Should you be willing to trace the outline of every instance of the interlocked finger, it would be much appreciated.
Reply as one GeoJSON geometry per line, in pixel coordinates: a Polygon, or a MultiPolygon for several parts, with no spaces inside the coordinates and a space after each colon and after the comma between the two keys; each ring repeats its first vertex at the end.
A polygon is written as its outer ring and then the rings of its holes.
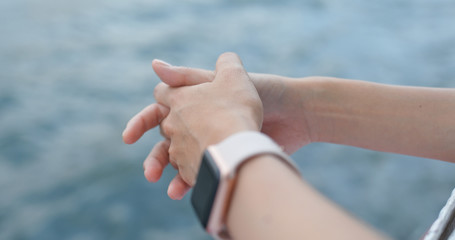
{"type": "Polygon", "coordinates": [[[155,99],[157,102],[166,106],[169,107],[171,106],[170,98],[171,94],[177,89],[169,87],[167,84],[163,83],[159,83],[155,88],[154,91],[154,95],[155,99]]]}
{"type": "Polygon", "coordinates": [[[143,165],[144,169],[144,174],[147,180],[151,182],[155,182],[159,180],[165,167],[169,164],[169,154],[170,140],[165,140],[156,144],[153,148],[150,153],[144,161],[143,165]]]}
{"type": "Polygon", "coordinates": [[[160,104],[155,103],[146,107],[132,118],[128,123],[123,133],[123,138],[126,143],[130,144],[136,142],[144,133],[160,124],[161,121],[167,116],[169,112],[169,108],[166,107],[160,104]]]}

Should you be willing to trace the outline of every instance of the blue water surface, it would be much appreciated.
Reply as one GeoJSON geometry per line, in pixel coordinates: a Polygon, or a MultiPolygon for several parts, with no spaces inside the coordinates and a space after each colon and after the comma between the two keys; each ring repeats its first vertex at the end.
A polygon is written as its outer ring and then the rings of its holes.
{"type": "MultiPolygon", "coordinates": [[[[455,0],[390,0],[374,1],[352,0],[286,0],[282,1],[236,0],[229,1],[213,0],[129,0],[89,0],[67,1],[43,0],[1,0],[0,8],[0,239],[63,239],[78,240],[101,239],[210,239],[200,227],[186,197],[181,201],[172,201],[166,196],[167,184],[176,172],[168,168],[159,184],[148,183],[143,176],[142,161],[160,137],[155,129],[134,145],[128,146],[121,142],[121,133],[128,119],[145,106],[153,102],[153,88],[159,81],[151,69],[151,59],[160,58],[173,64],[213,69],[217,56],[224,51],[234,51],[240,55],[248,71],[272,73],[296,77],[323,75],[359,79],[389,84],[440,87],[455,87],[455,0]]],[[[321,143],[308,145],[294,155],[306,179],[327,196],[361,219],[397,239],[418,239],[433,221],[455,185],[455,164],[321,143]]]]}

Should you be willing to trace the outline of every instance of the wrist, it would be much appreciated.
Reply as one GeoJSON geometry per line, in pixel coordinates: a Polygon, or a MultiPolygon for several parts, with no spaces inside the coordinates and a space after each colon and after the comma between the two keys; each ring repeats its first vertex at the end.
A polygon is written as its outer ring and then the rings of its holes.
{"type": "Polygon", "coordinates": [[[260,131],[260,124],[255,122],[252,117],[239,117],[235,119],[231,118],[226,118],[220,117],[216,119],[222,119],[223,124],[219,124],[219,122],[213,122],[212,127],[207,128],[207,133],[203,139],[201,139],[201,143],[202,151],[204,151],[208,146],[212,145],[217,144],[230,136],[240,132],[249,131],[260,131]]]}
{"type": "Polygon", "coordinates": [[[318,112],[316,107],[318,103],[318,94],[324,86],[320,83],[325,79],[322,77],[305,77],[303,78],[289,78],[285,80],[285,85],[287,90],[286,94],[288,99],[286,102],[290,103],[288,111],[282,115],[287,116],[293,116],[293,118],[299,121],[298,125],[302,126],[303,137],[302,141],[304,145],[314,142],[318,142],[320,138],[320,125],[318,121],[318,112]]]}
{"type": "Polygon", "coordinates": [[[331,137],[327,136],[332,132],[333,120],[331,115],[339,113],[340,109],[336,108],[341,105],[338,99],[333,99],[334,94],[338,89],[337,78],[314,76],[295,79],[287,80],[288,87],[292,93],[288,94],[296,98],[292,100],[298,103],[299,118],[304,120],[304,123],[308,137],[308,143],[315,142],[324,142],[331,137]]]}
{"type": "Polygon", "coordinates": [[[337,133],[336,129],[340,121],[344,121],[353,116],[347,116],[346,112],[350,107],[347,103],[347,96],[344,90],[346,89],[344,82],[340,79],[331,77],[323,77],[318,76],[314,77],[307,77],[300,79],[297,84],[300,84],[300,96],[302,107],[301,109],[304,111],[304,115],[311,138],[311,142],[333,142],[334,134],[337,133]]]}
{"type": "Polygon", "coordinates": [[[228,233],[225,226],[226,222],[226,215],[229,211],[233,190],[237,181],[238,170],[250,161],[259,158],[272,159],[275,161],[286,163],[290,169],[298,173],[298,169],[293,162],[272,139],[261,133],[248,131],[239,133],[231,136],[219,143],[208,147],[203,156],[194,190],[192,194],[192,204],[198,215],[204,228],[213,235],[224,236],[228,233]]]}

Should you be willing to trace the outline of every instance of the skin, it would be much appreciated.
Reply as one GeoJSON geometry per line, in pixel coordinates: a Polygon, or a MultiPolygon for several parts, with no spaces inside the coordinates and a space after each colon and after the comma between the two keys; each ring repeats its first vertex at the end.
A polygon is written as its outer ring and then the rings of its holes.
{"type": "Polygon", "coordinates": [[[240,170],[227,217],[227,226],[233,239],[358,239],[386,239],[386,237],[375,231],[363,223],[353,218],[315,190],[298,176],[286,165],[281,161],[273,156],[260,156],[248,161],[240,170]]]}
{"type": "MultiPolygon", "coordinates": [[[[304,110],[294,103],[301,101],[300,95],[290,91],[284,84],[292,79],[274,75],[250,73],[249,76],[254,85],[257,90],[263,105],[263,119],[261,131],[270,136],[290,154],[294,152],[311,141],[304,115],[304,110]]],[[[171,66],[161,61],[155,60],[152,64],[153,68],[162,81],[170,87],[176,87],[196,85],[202,83],[211,82],[215,76],[215,72],[205,70],[171,66]]],[[[147,131],[159,125],[164,118],[169,114],[169,108],[158,103],[154,103],[146,107],[132,118],[128,123],[123,133],[123,138],[126,144],[131,144],[135,142],[147,131]]],[[[144,162],[144,174],[148,181],[155,182],[159,180],[165,167],[170,163],[178,170],[178,166],[169,157],[169,151],[170,143],[167,139],[156,144],[144,162]]],[[[195,177],[194,171],[188,182],[183,181],[181,174],[177,174],[169,185],[168,194],[172,199],[181,199],[190,188],[195,177]]]]}
{"type": "MultiPolygon", "coordinates": [[[[249,76],[256,88],[263,104],[264,117],[261,131],[270,136],[290,154],[311,142],[327,142],[366,148],[373,150],[403,154],[454,162],[455,156],[455,125],[452,120],[455,116],[455,89],[449,89],[387,85],[361,81],[324,77],[289,78],[274,75],[250,73],[249,76]]],[[[171,87],[189,86],[212,81],[215,75],[213,71],[172,66],[156,60],[151,64],[162,81],[171,87]]],[[[130,144],[135,142],[148,130],[158,125],[170,110],[159,104],[152,104],[133,117],[128,123],[123,135],[125,142],[130,144]]],[[[157,182],[163,170],[168,163],[165,151],[169,143],[158,143],[144,162],[145,176],[150,182],[157,182]]],[[[191,186],[191,181],[185,182],[177,175],[167,191],[172,199],[180,199],[191,186]]]]}
{"type": "MultiPolygon", "coordinates": [[[[185,193],[194,183],[202,151],[210,144],[215,144],[235,132],[247,130],[260,130],[270,136],[290,154],[309,142],[329,142],[448,161],[455,161],[455,125],[452,120],[455,116],[455,89],[447,89],[407,87],[384,85],[360,81],[322,77],[311,77],[295,79],[272,75],[246,73],[236,54],[224,54],[219,58],[215,72],[205,70],[171,66],[161,61],[154,61],[152,66],[163,82],[155,88],[155,97],[157,102],[147,107],[130,120],[123,134],[124,142],[131,144],[138,140],[146,131],[159,125],[166,139],[155,146],[144,162],[144,173],[147,179],[154,182],[158,180],[167,164],[171,163],[179,172],[169,185],[168,194],[172,199],[181,199],[185,193]]],[[[296,178],[272,156],[261,156],[241,168],[228,216],[228,228],[236,237],[266,239],[274,233],[264,230],[264,219],[272,219],[274,231],[288,237],[331,238],[329,231],[322,231],[329,218],[334,220],[333,234],[343,239],[358,235],[360,239],[374,239],[382,237],[345,213],[308,186],[302,179],[296,178]],[[271,206],[279,206],[293,211],[269,211],[271,206]],[[289,222],[313,227],[306,229],[297,226],[289,228],[289,222]],[[299,201],[284,202],[279,196],[289,196],[285,199],[299,199],[299,201]],[[263,237],[247,235],[260,232],[268,233],[263,237]],[[254,185],[259,180],[268,184],[254,185]],[[272,190],[260,186],[274,186],[272,190]],[[286,221],[274,221],[277,219],[289,219],[286,221]],[[307,214],[313,209],[315,214],[307,214]],[[271,213],[264,217],[265,212],[271,213]]]]}

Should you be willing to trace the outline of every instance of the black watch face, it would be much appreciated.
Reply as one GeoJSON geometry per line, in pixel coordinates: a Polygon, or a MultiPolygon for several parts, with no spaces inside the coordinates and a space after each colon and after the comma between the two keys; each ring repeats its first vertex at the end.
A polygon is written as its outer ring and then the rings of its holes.
{"type": "Polygon", "coordinates": [[[218,169],[210,154],[206,151],[203,156],[196,182],[195,186],[193,190],[191,198],[191,202],[204,228],[206,229],[209,218],[215,197],[219,182],[220,174],[218,169]]]}

